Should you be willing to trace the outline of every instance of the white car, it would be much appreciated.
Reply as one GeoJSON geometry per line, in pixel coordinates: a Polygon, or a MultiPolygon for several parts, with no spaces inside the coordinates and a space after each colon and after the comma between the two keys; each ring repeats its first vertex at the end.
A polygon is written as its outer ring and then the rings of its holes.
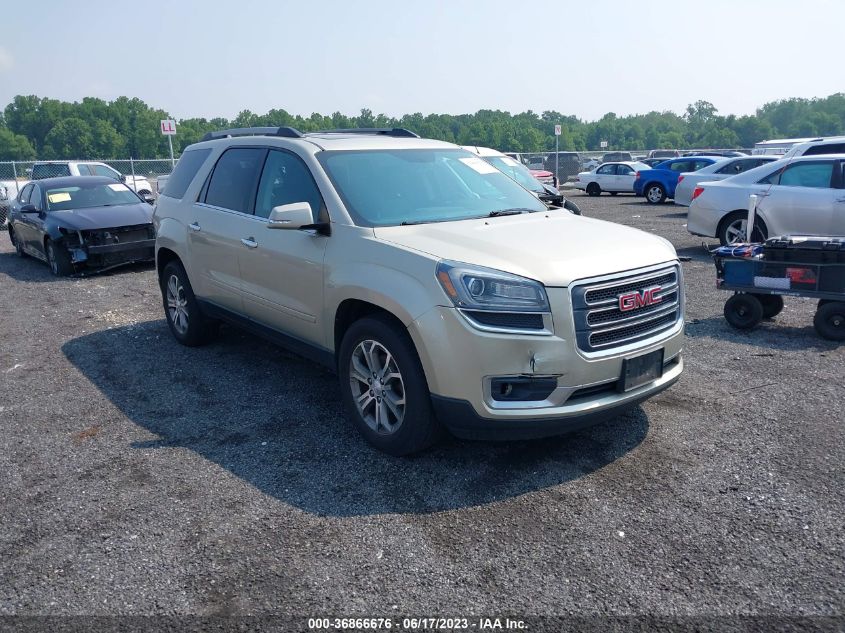
{"type": "Polygon", "coordinates": [[[584,190],[589,196],[597,196],[604,192],[608,192],[612,195],[619,193],[633,193],[635,177],[638,171],[650,169],[648,165],[634,161],[626,161],[622,162],[609,162],[601,165],[592,171],[578,173],[574,185],[577,189],[584,190]]]}
{"type": "Polygon", "coordinates": [[[92,161],[37,161],[32,168],[32,180],[47,178],[70,176],[86,176],[91,175],[108,177],[124,183],[142,197],[146,199],[152,200],[153,188],[147,179],[143,176],[124,175],[105,163],[92,161]]]}
{"type": "Polygon", "coordinates": [[[757,216],[752,237],[752,241],[760,241],[770,236],[794,234],[832,236],[845,236],[845,176],[843,172],[845,154],[801,157],[777,160],[719,182],[702,182],[695,188],[688,213],[687,230],[694,235],[718,238],[723,245],[745,241],[749,198],[752,193],[758,196],[757,216]]]}
{"type": "Polygon", "coordinates": [[[800,156],[818,155],[827,154],[838,154],[845,153],[845,135],[836,137],[820,138],[801,143],[795,145],[784,154],[782,158],[790,158],[800,156]]]}
{"type": "Polygon", "coordinates": [[[706,166],[695,172],[685,172],[680,175],[675,193],[674,201],[675,205],[689,206],[696,186],[702,182],[720,181],[779,159],[775,156],[755,156],[753,157],[729,158],[706,166]]]}

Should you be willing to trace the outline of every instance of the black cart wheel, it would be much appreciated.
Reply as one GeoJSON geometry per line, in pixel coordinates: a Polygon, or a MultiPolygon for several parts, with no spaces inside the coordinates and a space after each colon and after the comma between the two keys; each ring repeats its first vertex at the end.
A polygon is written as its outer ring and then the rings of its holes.
{"type": "Polygon", "coordinates": [[[814,326],[818,334],[825,339],[836,341],[841,341],[845,340],[845,302],[837,302],[831,301],[819,306],[814,318],[814,326]]]}
{"type": "Polygon", "coordinates": [[[784,302],[782,296],[778,295],[754,294],[754,296],[759,300],[763,308],[763,317],[769,319],[774,317],[782,311],[784,307],[784,302]]]}
{"type": "Polygon", "coordinates": [[[760,323],[763,318],[763,305],[757,297],[751,294],[739,293],[729,298],[725,304],[724,309],[724,315],[729,324],[738,329],[751,329],[760,323]]]}

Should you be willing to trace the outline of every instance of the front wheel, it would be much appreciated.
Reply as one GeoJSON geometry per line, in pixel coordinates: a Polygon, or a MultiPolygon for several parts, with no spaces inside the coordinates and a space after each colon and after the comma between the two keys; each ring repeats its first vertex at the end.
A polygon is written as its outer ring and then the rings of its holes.
{"type": "Polygon", "coordinates": [[[348,416],[367,441],[377,448],[391,455],[400,456],[418,452],[432,445],[440,435],[440,426],[433,414],[429,390],[417,353],[408,335],[389,318],[377,315],[356,321],[344,335],[338,358],[338,371],[344,405],[348,416]]]}
{"type": "Polygon", "coordinates": [[[814,318],[814,326],[818,334],[823,338],[834,341],[841,341],[845,340],[845,302],[829,301],[819,306],[814,318]]]}
{"type": "Polygon", "coordinates": [[[586,187],[586,192],[589,196],[593,196],[593,197],[601,195],[601,190],[600,186],[596,183],[591,183],[586,187]]]}
{"type": "Polygon", "coordinates": [[[659,204],[664,202],[667,196],[665,188],[661,185],[657,183],[648,186],[645,193],[645,196],[648,201],[653,204],[659,204]]]}
{"type": "Polygon", "coordinates": [[[760,323],[763,318],[763,305],[757,297],[753,295],[744,293],[738,293],[729,298],[725,304],[724,309],[724,315],[729,324],[738,329],[751,329],[760,323]]]}
{"type": "Polygon", "coordinates": [[[47,262],[53,275],[61,277],[71,275],[74,271],[74,267],[67,249],[62,244],[56,244],[51,240],[47,240],[45,247],[47,262]]]}
{"type": "Polygon", "coordinates": [[[173,261],[166,265],[161,277],[161,286],[164,308],[168,325],[173,335],[179,343],[190,347],[203,345],[212,339],[216,331],[216,322],[205,316],[201,311],[184,268],[179,262],[173,261]]]}

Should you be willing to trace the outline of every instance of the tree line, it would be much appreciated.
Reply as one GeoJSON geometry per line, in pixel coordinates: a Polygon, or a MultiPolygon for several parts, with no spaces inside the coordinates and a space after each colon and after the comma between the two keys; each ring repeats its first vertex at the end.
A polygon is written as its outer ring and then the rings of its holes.
{"type": "MultiPolygon", "coordinates": [[[[493,109],[458,115],[413,113],[397,118],[363,109],[358,116],[311,114],[308,118],[276,108],[260,116],[246,109],[233,118],[188,118],[179,120],[173,147],[177,154],[208,132],[231,127],[270,126],[292,126],[304,132],[328,129],[359,127],[405,127],[425,137],[467,145],[482,145],[506,151],[547,151],[555,148],[554,125],[561,124],[560,150],[599,150],[602,141],[607,141],[609,149],[646,150],[656,148],[748,148],[765,138],[825,136],[845,134],[845,93],[837,93],[824,98],[793,98],[766,103],[751,116],[720,115],[714,105],[704,100],[689,105],[682,115],[667,111],[624,116],[609,112],[599,120],[589,122],[551,110],[539,114],[529,110],[518,114],[493,109]]],[[[169,156],[167,139],[160,134],[159,121],[172,118],[165,110],[152,108],[138,98],[120,97],[110,102],[90,97],[71,103],[54,99],[19,95],[0,114],[0,160],[21,160],[75,158],[164,158],[169,156]]]]}

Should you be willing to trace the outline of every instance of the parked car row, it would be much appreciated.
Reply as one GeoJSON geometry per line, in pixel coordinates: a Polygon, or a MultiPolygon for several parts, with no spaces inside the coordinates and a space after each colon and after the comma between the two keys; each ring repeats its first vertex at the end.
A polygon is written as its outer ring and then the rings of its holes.
{"type": "Polygon", "coordinates": [[[794,234],[832,236],[845,236],[845,152],[844,154],[797,156],[766,162],[758,167],[720,181],[707,180],[698,182],[693,190],[688,211],[687,228],[691,234],[718,238],[723,245],[748,240],[761,241],[771,236],[794,234]],[[756,219],[749,236],[747,229],[749,198],[753,193],[757,198],[756,219]]]}

